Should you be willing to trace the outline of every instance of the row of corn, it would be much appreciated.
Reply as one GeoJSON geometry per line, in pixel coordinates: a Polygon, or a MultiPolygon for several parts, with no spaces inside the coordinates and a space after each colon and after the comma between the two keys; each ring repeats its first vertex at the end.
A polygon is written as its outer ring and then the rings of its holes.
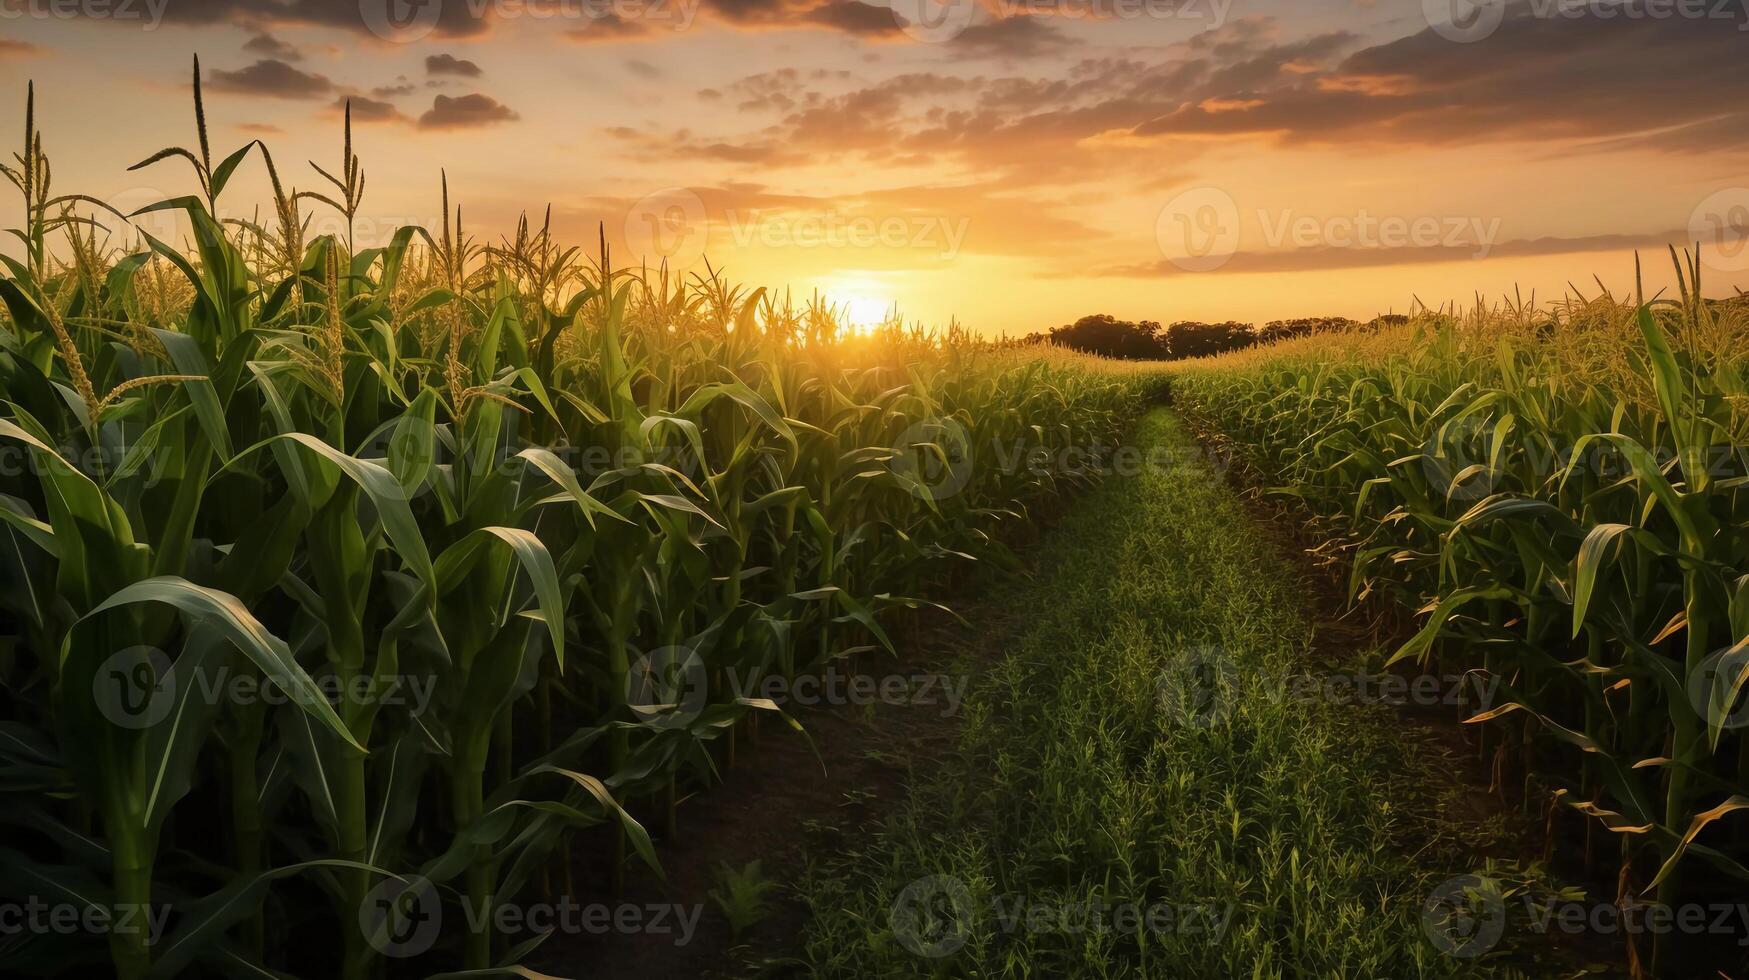
{"type": "MultiPolygon", "coordinates": [[[[1027,358],[965,337],[895,326],[852,338],[825,303],[799,305],[708,276],[618,271],[528,225],[493,246],[472,240],[445,196],[443,229],[404,228],[386,247],[354,250],[342,236],[308,236],[313,210],[357,216],[365,181],[350,140],[318,192],[292,192],[260,143],[215,158],[200,105],[196,66],[197,147],[166,149],[141,165],[191,170],[192,193],[157,204],[190,228],[187,243],[134,237],[101,200],[51,193],[49,162],[30,105],[24,147],[4,169],[25,200],[22,252],[0,275],[0,608],[0,889],[103,922],[107,943],[50,929],[0,937],[0,973],[277,976],[294,967],[351,980],[383,974],[409,926],[393,914],[416,886],[489,921],[492,908],[559,894],[577,866],[660,866],[647,823],[672,832],[677,794],[710,781],[752,716],[787,717],[734,679],[794,675],[834,658],[893,647],[887,627],[963,561],[1002,555],[999,528],[1083,474],[1004,462],[1112,442],[1146,398],[1145,383],[1079,359],[1027,358]],[[277,197],[265,221],[218,220],[220,198],[235,172],[266,169],[277,197]],[[576,842],[611,852],[590,864],[576,842]]],[[[534,945],[454,926],[413,964],[513,974],[534,945]]]]}
{"type": "MultiPolygon", "coordinates": [[[[1392,596],[1425,617],[1393,661],[1484,673],[1503,683],[1495,704],[1473,706],[1467,721],[1494,733],[1497,775],[1507,753],[1595,833],[1619,844],[1619,900],[1681,904],[1749,895],[1749,743],[1742,697],[1749,662],[1749,301],[1701,299],[1699,259],[1675,256],[1679,295],[1619,300],[1606,291],[1546,308],[1516,302],[1462,313],[1425,313],[1405,327],[1303,340],[1190,365],[1173,379],[1173,398],[1278,492],[1294,495],[1329,526],[1331,543],[1351,562],[1353,596],[1392,596]]],[[[1691,976],[1681,959],[1695,942],[1672,936],[1655,944],[1658,976],[1691,976]]]]}

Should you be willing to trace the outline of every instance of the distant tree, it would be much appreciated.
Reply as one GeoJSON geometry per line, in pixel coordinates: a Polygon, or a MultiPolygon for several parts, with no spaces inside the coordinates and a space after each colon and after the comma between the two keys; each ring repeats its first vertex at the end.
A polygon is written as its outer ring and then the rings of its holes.
{"type": "Polygon", "coordinates": [[[1293,319],[1270,321],[1257,331],[1258,342],[1268,342],[1317,333],[1352,330],[1360,326],[1358,322],[1345,317],[1309,317],[1293,319]]]}
{"type": "Polygon", "coordinates": [[[1256,342],[1252,325],[1235,321],[1216,323],[1205,323],[1193,321],[1179,321],[1169,326],[1164,334],[1168,358],[1173,360],[1214,355],[1250,346],[1256,342]]]}
{"type": "Polygon", "coordinates": [[[1160,335],[1161,325],[1154,321],[1131,322],[1119,320],[1107,314],[1083,316],[1073,323],[1051,329],[1048,335],[1051,343],[1090,353],[1121,359],[1156,359],[1167,355],[1160,335]]]}

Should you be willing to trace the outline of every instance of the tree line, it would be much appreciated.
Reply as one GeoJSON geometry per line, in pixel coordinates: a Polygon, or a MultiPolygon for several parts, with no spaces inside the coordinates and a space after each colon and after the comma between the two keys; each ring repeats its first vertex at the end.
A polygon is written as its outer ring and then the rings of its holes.
{"type": "Polygon", "coordinates": [[[1038,340],[1087,352],[1120,359],[1153,359],[1174,360],[1214,355],[1287,338],[1321,332],[1367,329],[1408,321],[1402,314],[1386,314],[1364,322],[1344,317],[1312,317],[1269,321],[1261,325],[1232,321],[1214,323],[1179,321],[1164,327],[1157,321],[1125,321],[1106,314],[1095,314],[1033,336],[1038,340]]]}

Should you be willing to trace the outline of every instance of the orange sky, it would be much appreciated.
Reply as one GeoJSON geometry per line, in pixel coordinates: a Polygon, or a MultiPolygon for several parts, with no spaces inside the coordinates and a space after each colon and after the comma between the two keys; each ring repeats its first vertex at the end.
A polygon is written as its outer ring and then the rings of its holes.
{"type": "MultiPolygon", "coordinates": [[[[909,317],[938,324],[952,317],[987,334],[1037,331],[1094,312],[1165,321],[1369,314],[1520,289],[1527,295],[1631,286],[1633,249],[1649,250],[1649,282],[1668,282],[1664,244],[1724,236],[1706,252],[1711,295],[1749,284],[1749,37],[1743,4],[1530,0],[1471,9],[1468,0],[1271,0],[890,0],[894,9],[848,0],[0,0],[0,133],[20,132],[25,79],[34,79],[57,191],[88,193],[131,208],[194,188],[180,163],[129,174],[125,167],[168,144],[193,145],[188,58],[201,54],[215,154],[263,138],[289,183],[319,188],[308,159],[334,170],[340,154],[339,104],[351,98],[368,187],[358,237],[369,245],[406,223],[437,224],[440,166],[473,231],[491,240],[551,203],[560,235],[589,242],[602,221],[621,261],[643,253],[698,269],[701,254],[738,281],[830,291],[867,319],[896,302],[909,317]]],[[[227,213],[247,217],[265,200],[265,171],[249,162],[222,200],[227,213]]],[[[20,224],[16,195],[2,195],[0,228],[20,224]]],[[[316,207],[317,231],[339,227],[316,207]]]]}

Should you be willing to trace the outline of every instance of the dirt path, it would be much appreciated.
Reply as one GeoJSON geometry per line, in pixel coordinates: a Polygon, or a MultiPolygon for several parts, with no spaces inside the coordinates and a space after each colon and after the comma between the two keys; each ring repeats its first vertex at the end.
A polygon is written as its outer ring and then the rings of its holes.
{"type": "MultiPolygon", "coordinates": [[[[667,880],[633,869],[620,893],[584,888],[575,900],[611,908],[675,906],[661,931],[608,929],[555,934],[532,961],[535,969],[562,977],[641,980],[692,980],[788,972],[795,964],[780,953],[794,949],[809,913],[792,888],[810,858],[840,852],[902,800],[915,777],[955,750],[964,692],[972,671],[999,652],[1011,615],[967,597],[950,603],[976,629],[932,610],[902,628],[901,656],[863,654],[820,675],[819,689],[801,683],[793,688],[798,698],[820,703],[785,708],[805,731],[805,736],[770,718],[763,719],[756,743],[740,736],[732,768],[717,754],[724,782],[681,799],[675,838],[654,840],[667,880]],[[757,860],[763,880],[773,883],[766,916],[737,938],[711,891],[721,889],[720,869],[743,869],[757,860]],[[682,917],[697,923],[689,930],[681,925],[682,917]]],[[[594,860],[583,856],[573,874],[577,884],[606,882],[605,840],[598,840],[594,860]]]]}

